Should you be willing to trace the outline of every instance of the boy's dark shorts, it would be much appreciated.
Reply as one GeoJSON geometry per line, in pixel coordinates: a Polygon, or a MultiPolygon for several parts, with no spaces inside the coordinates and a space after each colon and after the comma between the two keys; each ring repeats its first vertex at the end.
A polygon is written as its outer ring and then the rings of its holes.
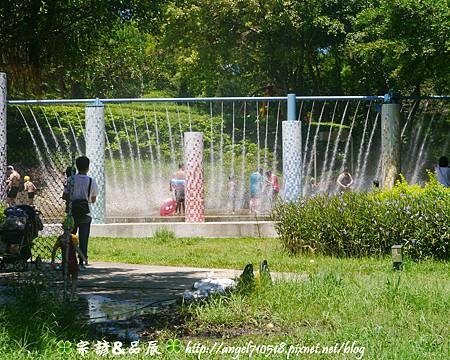
{"type": "Polygon", "coordinates": [[[14,200],[17,196],[19,191],[19,188],[17,187],[13,187],[8,191],[7,196],[9,198],[14,198],[14,200]]]}
{"type": "Polygon", "coordinates": [[[182,190],[175,190],[175,197],[177,202],[184,202],[185,200],[185,191],[184,189],[182,190]]]}

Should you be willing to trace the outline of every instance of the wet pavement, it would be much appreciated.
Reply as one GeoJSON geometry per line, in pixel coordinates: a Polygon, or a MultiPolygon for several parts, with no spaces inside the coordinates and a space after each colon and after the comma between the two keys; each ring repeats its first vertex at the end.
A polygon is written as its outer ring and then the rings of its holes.
{"type": "Polygon", "coordinates": [[[114,300],[125,301],[143,302],[148,303],[179,296],[186,290],[190,290],[195,282],[209,277],[222,278],[234,278],[239,276],[243,271],[237,270],[163,266],[130,264],[101,262],[96,262],[89,265],[87,268],[80,271],[79,276],[78,292],[80,296],[93,295],[100,295],[114,300]]]}
{"type": "Polygon", "coordinates": [[[191,290],[194,282],[210,277],[219,278],[234,278],[239,276],[241,272],[237,270],[143,265],[116,263],[97,262],[90,264],[87,268],[80,271],[78,288],[79,304],[85,313],[86,319],[95,329],[95,333],[99,336],[112,337],[127,341],[132,341],[141,338],[146,334],[148,318],[153,314],[166,311],[174,306],[185,290],[191,290]]]}
{"type": "MultiPolygon", "coordinates": [[[[163,329],[168,322],[173,322],[176,327],[180,321],[176,307],[183,293],[187,290],[192,290],[194,283],[199,280],[210,278],[228,278],[237,279],[243,271],[241,270],[145,265],[103,262],[95,262],[80,271],[79,275],[77,308],[79,306],[81,318],[92,326],[94,336],[112,338],[128,341],[132,341],[149,336],[159,329],[163,329]]],[[[306,274],[272,273],[272,278],[276,280],[281,278],[298,279],[303,282],[306,278],[306,274]]],[[[4,297],[0,303],[14,302],[14,297],[4,297]]],[[[0,284],[0,292],[6,293],[8,286],[0,284]]]]}

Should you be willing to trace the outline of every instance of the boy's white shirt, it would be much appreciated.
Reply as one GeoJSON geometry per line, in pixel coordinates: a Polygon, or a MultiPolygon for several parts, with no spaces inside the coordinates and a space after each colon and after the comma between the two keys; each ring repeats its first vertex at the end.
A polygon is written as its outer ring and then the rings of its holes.
{"type": "MultiPolygon", "coordinates": [[[[73,187],[72,200],[88,199],[90,203],[92,197],[97,197],[99,192],[97,184],[95,180],[87,175],[81,174],[77,174],[72,176],[71,177],[72,185],[73,187]],[[88,194],[89,186],[89,179],[92,179],[90,194],[88,194]]],[[[66,191],[69,191],[70,185],[69,181],[69,185],[66,191]]]]}

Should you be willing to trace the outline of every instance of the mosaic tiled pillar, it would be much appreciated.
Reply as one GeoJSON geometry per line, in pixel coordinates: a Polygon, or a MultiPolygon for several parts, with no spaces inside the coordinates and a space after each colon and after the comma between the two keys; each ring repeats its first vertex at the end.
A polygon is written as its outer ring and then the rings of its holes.
{"type": "Polygon", "coordinates": [[[382,104],[381,121],[381,167],[381,187],[389,189],[393,187],[400,172],[400,104],[391,103],[393,104],[382,104]]]}
{"type": "Polygon", "coordinates": [[[302,194],[302,157],[301,151],[302,147],[301,128],[301,122],[297,121],[282,121],[282,147],[283,165],[284,187],[284,201],[291,202],[297,200],[302,194]]]}
{"type": "Polygon", "coordinates": [[[5,182],[6,178],[7,154],[7,133],[6,129],[7,117],[7,78],[5,73],[0,73],[0,201],[4,201],[6,198],[6,186],[5,182]]]}
{"type": "Polygon", "coordinates": [[[95,203],[91,208],[92,223],[104,223],[105,219],[105,134],[104,111],[104,107],[100,104],[95,105],[87,106],[85,109],[86,129],[86,155],[90,160],[90,169],[88,175],[94,178],[98,184],[99,194],[95,203]]]}
{"type": "Polygon", "coordinates": [[[204,177],[203,154],[203,133],[199,132],[184,132],[184,159],[186,179],[185,204],[185,222],[194,223],[204,222],[205,218],[204,214],[205,210],[204,199],[204,177]]]}

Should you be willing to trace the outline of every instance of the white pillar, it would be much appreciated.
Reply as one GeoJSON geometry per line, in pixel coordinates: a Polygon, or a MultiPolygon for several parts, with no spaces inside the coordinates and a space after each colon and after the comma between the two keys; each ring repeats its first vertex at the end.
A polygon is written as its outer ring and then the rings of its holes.
{"type": "Polygon", "coordinates": [[[382,105],[381,120],[381,155],[382,159],[381,184],[382,188],[386,188],[389,189],[393,187],[400,172],[400,104],[390,103],[382,105]]]}
{"type": "Polygon", "coordinates": [[[7,154],[7,78],[6,73],[0,73],[0,201],[4,201],[6,198],[6,186],[5,182],[6,178],[7,154]]]}
{"type": "Polygon", "coordinates": [[[199,223],[205,221],[204,188],[204,184],[203,143],[203,133],[199,132],[184,132],[184,161],[186,178],[185,197],[185,221],[189,223],[199,223]]]}
{"type": "Polygon", "coordinates": [[[284,187],[284,200],[289,202],[297,200],[302,194],[302,149],[301,126],[301,121],[282,121],[282,143],[283,165],[284,187]]]}
{"type": "Polygon", "coordinates": [[[105,134],[104,111],[104,106],[97,102],[96,104],[87,106],[85,110],[86,127],[85,131],[86,137],[86,155],[90,160],[90,169],[88,174],[96,180],[99,190],[99,194],[95,203],[91,208],[91,214],[93,223],[104,223],[106,210],[105,207],[105,134]]]}

